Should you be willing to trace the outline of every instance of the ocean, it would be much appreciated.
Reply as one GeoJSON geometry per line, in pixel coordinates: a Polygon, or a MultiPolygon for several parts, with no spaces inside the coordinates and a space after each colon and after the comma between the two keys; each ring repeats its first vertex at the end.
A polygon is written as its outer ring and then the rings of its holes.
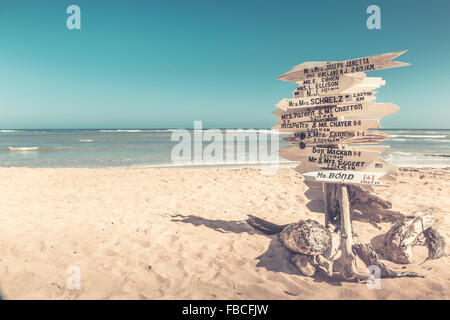
{"type": "MultiPolygon", "coordinates": [[[[45,167],[49,168],[68,167],[94,168],[107,167],[134,167],[139,168],[180,166],[171,160],[172,149],[178,144],[178,139],[172,142],[171,137],[174,130],[170,129],[154,130],[149,129],[135,130],[112,129],[80,130],[36,130],[0,130],[0,167],[45,167]]],[[[392,137],[381,144],[391,146],[380,155],[385,159],[400,166],[427,167],[450,167],[450,130],[439,130],[435,129],[423,130],[399,130],[382,130],[392,137]]],[[[225,165],[220,162],[204,161],[200,164],[194,160],[192,151],[192,161],[186,161],[181,166],[218,166],[225,165]]],[[[235,134],[244,136],[250,132],[254,133],[267,132],[267,129],[251,129],[250,131],[242,130],[232,130],[235,134]]],[[[290,145],[281,139],[286,135],[279,133],[268,134],[279,141],[279,148],[290,145]]],[[[253,160],[247,159],[236,160],[234,164],[243,166],[259,164],[253,160]]],[[[202,148],[206,147],[211,142],[201,141],[202,148]]],[[[245,143],[248,156],[248,139],[245,143]]],[[[286,160],[280,159],[282,163],[290,163],[286,160]]],[[[192,129],[188,132],[194,137],[192,129]]],[[[261,143],[266,141],[257,141],[261,143]]]]}

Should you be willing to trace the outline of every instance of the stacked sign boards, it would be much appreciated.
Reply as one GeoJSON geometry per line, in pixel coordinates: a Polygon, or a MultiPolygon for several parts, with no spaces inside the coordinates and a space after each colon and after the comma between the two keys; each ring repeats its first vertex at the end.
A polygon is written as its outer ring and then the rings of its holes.
{"type": "Polygon", "coordinates": [[[375,90],[381,86],[385,85],[385,81],[377,77],[367,77],[364,72],[410,65],[410,64],[392,60],[407,51],[403,51],[336,62],[307,62],[296,66],[290,71],[277,78],[281,80],[297,83],[297,87],[293,92],[293,98],[282,99],[276,106],[277,110],[273,112],[277,117],[277,125],[272,129],[292,133],[283,139],[293,144],[293,146],[281,149],[279,155],[289,160],[302,162],[295,170],[303,174],[307,180],[316,182],[372,185],[381,185],[383,179],[394,179],[397,171],[396,167],[382,159],[379,154],[389,146],[374,146],[390,137],[379,130],[381,117],[396,113],[400,108],[393,103],[375,103],[375,90]]]}

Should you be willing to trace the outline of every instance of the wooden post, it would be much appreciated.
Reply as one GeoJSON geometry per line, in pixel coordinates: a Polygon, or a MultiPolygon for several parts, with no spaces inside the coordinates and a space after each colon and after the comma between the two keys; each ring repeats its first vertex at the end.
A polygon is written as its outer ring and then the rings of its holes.
{"type": "Polygon", "coordinates": [[[341,225],[340,223],[341,239],[341,246],[344,277],[348,279],[353,279],[356,275],[356,263],[355,256],[352,249],[353,245],[352,228],[350,214],[350,205],[348,195],[347,185],[343,184],[339,185],[340,193],[340,205],[341,209],[340,216],[341,225]]]}
{"type": "Polygon", "coordinates": [[[347,252],[351,252],[353,244],[352,234],[352,230],[350,215],[350,207],[348,195],[347,186],[343,184],[339,185],[340,189],[340,193],[341,215],[341,231],[342,237],[344,241],[344,245],[347,252]]]}
{"type": "Polygon", "coordinates": [[[324,210],[325,218],[325,226],[330,228],[332,224],[336,228],[334,229],[339,229],[340,221],[340,202],[338,198],[338,191],[339,191],[338,187],[339,185],[331,183],[322,183],[323,189],[324,210]]]}
{"type": "Polygon", "coordinates": [[[325,227],[327,227],[328,229],[329,223],[328,207],[327,200],[327,185],[326,183],[322,183],[323,198],[324,206],[325,223],[325,227]]]}
{"type": "Polygon", "coordinates": [[[323,183],[324,208],[325,214],[325,224],[327,228],[331,225],[336,226],[334,231],[339,233],[341,239],[340,243],[341,257],[339,258],[343,276],[347,279],[353,279],[356,275],[356,263],[355,256],[352,249],[353,245],[352,229],[350,213],[350,206],[348,190],[348,186],[344,184],[339,184],[323,183]]]}

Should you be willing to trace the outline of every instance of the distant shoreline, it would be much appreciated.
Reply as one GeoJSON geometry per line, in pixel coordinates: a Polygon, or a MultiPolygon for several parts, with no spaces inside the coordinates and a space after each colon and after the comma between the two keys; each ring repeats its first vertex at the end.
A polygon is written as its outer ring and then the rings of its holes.
{"type": "MultiPolygon", "coordinates": [[[[45,169],[62,170],[67,169],[69,170],[74,169],[81,170],[85,169],[90,170],[108,169],[109,170],[142,170],[165,169],[206,169],[204,170],[213,169],[220,169],[218,170],[226,169],[230,170],[249,169],[255,169],[259,170],[265,168],[270,168],[270,164],[251,164],[247,165],[243,164],[229,165],[219,165],[215,164],[207,165],[196,165],[196,164],[184,166],[175,164],[171,165],[138,165],[126,166],[104,167],[47,167],[15,166],[0,166],[0,169],[45,169]]],[[[450,166],[437,164],[432,166],[423,164],[415,165],[408,164],[398,165],[397,166],[400,171],[434,170],[441,170],[450,171],[450,166]]],[[[293,169],[300,164],[298,163],[280,163],[278,166],[279,169],[293,169]]]]}
{"type": "MultiPolygon", "coordinates": [[[[76,131],[80,131],[84,130],[88,131],[105,130],[146,130],[150,131],[153,130],[194,130],[194,128],[166,128],[160,127],[162,128],[25,128],[4,128],[0,129],[0,132],[9,131],[65,131],[63,130],[69,131],[73,130],[76,131]]],[[[223,128],[212,127],[208,128],[203,128],[200,130],[209,130],[213,129],[226,130],[271,130],[271,127],[245,127],[223,128]]],[[[386,130],[390,131],[405,130],[411,131],[418,130],[422,131],[435,130],[441,131],[450,130],[450,128],[383,128],[378,130],[386,130]]]]}
{"type": "MultiPolygon", "coordinates": [[[[196,168],[259,167],[268,166],[267,162],[274,162],[278,159],[266,157],[268,149],[272,152],[292,145],[283,138],[293,133],[289,132],[266,131],[267,129],[230,129],[220,130],[221,136],[212,144],[212,137],[204,130],[196,134],[194,130],[183,131],[173,134],[174,129],[27,129],[20,130],[6,129],[0,130],[0,167],[80,168],[130,168],[179,167],[196,168]],[[189,146],[198,148],[202,154],[200,158],[192,152],[181,160],[174,159],[172,152],[178,152],[188,150],[189,146]],[[219,144],[223,154],[216,155],[215,150],[219,144]],[[234,161],[228,161],[228,152],[232,152],[234,161]],[[230,139],[235,143],[230,145],[230,139]]],[[[380,155],[384,160],[402,167],[428,167],[441,168],[450,167],[450,130],[442,129],[416,129],[412,130],[404,129],[387,130],[382,130],[391,136],[380,145],[391,146],[380,155]]],[[[279,167],[287,167],[296,165],[280,157],[279,167]]]]}

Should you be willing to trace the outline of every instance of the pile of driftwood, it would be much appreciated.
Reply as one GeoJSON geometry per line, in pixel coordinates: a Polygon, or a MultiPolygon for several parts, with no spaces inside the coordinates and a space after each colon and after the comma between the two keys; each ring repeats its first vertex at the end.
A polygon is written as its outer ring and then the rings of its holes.
{"type": "Polygon", "coordinates": [[[432,226],[436,219],[430,214],[418,213],[413,216],[406,216],[399,214],[393,215],[393,220],[397,223],[383,236],[383,246],[377,253],[370,244],[354,244],[350,215],[350,211],[371,215],[391,209],[392,204],[381,199],[370,191],[359,186],[335,184],[323,184],[325,215],[325,226],[313,220],[307,220],[285,225],[278,225],[250,215],[248,216],[247,223],[255,229],[269,235],[279,234],[279,239],[288,250],[292,252],[291,261],[303,275],[312,276],[318,271],[322,269],[331,277],[337,273],[347,280],[360,280],[367,279],[367,275],[358,274],[356,267],[356,255],[368,266],[378,266],[381,278],[410,277],[423,277],[423,275],[413,272],[393,270],[380,260],[378,253],[382,254],[383,258],[399,264],[413,263],[412,247],[416,245],[427,245],[429,253],[428,259],[436,259],[445,255],[445,239],[432,226]]]}

